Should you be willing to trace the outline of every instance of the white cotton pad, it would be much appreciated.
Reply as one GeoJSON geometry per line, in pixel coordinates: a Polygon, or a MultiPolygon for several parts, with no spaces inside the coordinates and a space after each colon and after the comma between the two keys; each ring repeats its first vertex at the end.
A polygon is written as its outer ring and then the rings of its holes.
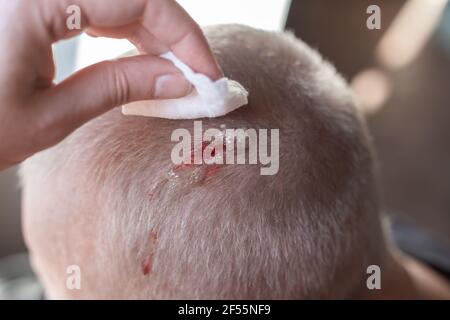
{"type": "Polygon", "coordinates": [[[187,79],[195,88],[190,95],[177,99],[156,100],[138,101],[122,106],[122,113],[125,115],[132,115],[173,119],[194,119],[207,117],[212,118],[222,116],[248,103],[248,93],[244,87],[237,82],[226,78],[222,78],[216,81],[213,81],[205,75],[193,72],[188,66],[181,61],[170,51],[160,56],[173,62],[175,66],[179,69],[187,79]]]}

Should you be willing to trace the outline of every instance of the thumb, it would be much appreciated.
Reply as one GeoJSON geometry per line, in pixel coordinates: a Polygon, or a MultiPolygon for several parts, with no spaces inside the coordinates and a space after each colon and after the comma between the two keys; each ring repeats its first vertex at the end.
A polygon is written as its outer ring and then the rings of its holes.
{"type": "Polygon", "coordinates": [[[178,98],[188,94],[192,88],[190,84],[174,65],[168,60],[158,57],[146,55],[122,58],[114,61],[105,61],[88,67],[78,72],[43,94],[40,106],[34,110],[36,117],[42,117],[44,124],[39,127],[47,127],[58,128],[58,131],[63,131],[66,135],[87,121],[101,114],[114,107],[134,101],[152,99],[178,98]]]}

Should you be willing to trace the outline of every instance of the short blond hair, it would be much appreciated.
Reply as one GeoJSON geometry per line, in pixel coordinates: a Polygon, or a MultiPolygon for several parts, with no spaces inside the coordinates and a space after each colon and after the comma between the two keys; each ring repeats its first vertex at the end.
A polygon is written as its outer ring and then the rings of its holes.
{"type": "Polygon", "coordinates": [[[34,259],[36,269],[42,278],[50,297],[113,298],[179,298],[183,299],[276,298],[350,298],[365,284],[366,268],[372,263],[382,264],[384,245],[380,224],[372,168],[372,159],[365,126],[356,111],[351,93],[342,77],[313,50],[290,34],[268,32],[237,25],[207,27],[205,33],[225,74],[243,84],[250,92],[249,105],[221,118],[202,120],[205,127],[217,128],[223,123],[229,128],[280,128],[280,169],[275,176],[260,176],[258,166],[226,165],[208,183],[194,186],[186,184],[174,191],[164,187],[154,191],[155,181],[173,167],[170,158],[170,133],[177,128],[192,130],[193,122],[133,117],[123,117],[117,108],[83,126],[60,144],[29,159],[21,168],[24,191],[24,222],[26,239],[34,259]],[[69,291],[65,286],[66,266],[79,264],[83,275],[81,291],[69,291]]]}

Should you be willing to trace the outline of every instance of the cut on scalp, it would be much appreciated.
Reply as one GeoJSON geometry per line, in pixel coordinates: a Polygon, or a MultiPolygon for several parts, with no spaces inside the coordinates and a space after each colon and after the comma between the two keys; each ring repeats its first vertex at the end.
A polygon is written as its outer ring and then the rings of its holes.
{"type": "Polygon", "coordinates": [[[365,127],[356,110],[352,96],[345,82],[318,53],[290,34],[262,31],[239,25],[223,25],[205,28],[205,34],[226,76],[243,84],[249,91],[249,104],[224,117],[203,120],[204,129],[225,127],[230,128],[279,129],[279,172],[273,176],[261,176],[258,165],[225,165],[204,183],[194,184],[180,179],[175,185],[157,184],[173,167],[170,156],[174,143],[169,140],[174,129],[186,127],[192,134],[193,122],[122,116],[117,108],[81,127],[58,146],[38,154],[25,162],[21,172],[24,189],[24,229],[35,267],[51,298],[223,299],[346,298],[355,296],[365,284],[366,268],[372,264],[383,265],[385,246],[379,220],[370,149],[365,127]],[[65,269],[71,265],[79,265],[81,272],[81,290],[67,290],[65,269]]]}

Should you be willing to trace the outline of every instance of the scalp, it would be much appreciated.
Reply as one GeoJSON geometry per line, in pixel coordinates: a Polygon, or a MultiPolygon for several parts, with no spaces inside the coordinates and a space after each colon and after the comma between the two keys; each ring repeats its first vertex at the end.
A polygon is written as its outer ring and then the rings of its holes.
{"type": "Polygon", "coordinates": [[[280,168],[276,176],[261,176],[256,165],[225,165],[211,178],[196,184],[182,182],[174,187],[161,182],[173,166],[169,155],[174,144],[170,139],[171,132],[179,127],[193,131],[193,122],[122,116],[117,108],[83,126],[59,145],[28,160],[22,169],[25,192],[25,233],[38,270],[54,296],[74,296],[63,287],[62,279],[48,274],[77,263],[85,270],[86,287],[76,297],[127,298],[278,298],[345,297],[352,293],[365,272],[366,261],[380,258],[382,245],[372,173],[371,155],[364,125],[355,110],[352,97],[343,79],[314,51],[291,35],[267,32],[237,25],[207,27],[205,33],[226,76],[243,84],[249,90],[249,105],[219,119],[203,119],[203,128],[275,128],[280,129],[280,168]],[[345,279],[349,269],[357,269],[345,279]]]}

